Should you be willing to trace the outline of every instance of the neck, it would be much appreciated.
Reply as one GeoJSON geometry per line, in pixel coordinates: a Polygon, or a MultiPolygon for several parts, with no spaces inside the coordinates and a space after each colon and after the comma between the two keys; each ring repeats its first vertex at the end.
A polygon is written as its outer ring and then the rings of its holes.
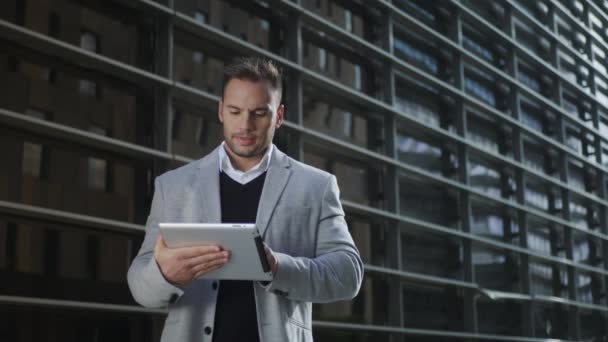
{"type": "Polygon", "coordinates": [[[250,157],[242,157],[237,155],[233,152],[230,149],[225,143],[224,148],[227,154],[230,159],[232,166],[236,169],[242,172],[246,172],[253,168],[257,164],[262,160],[269,147],[265,148],[263,153],[250,157]]]}

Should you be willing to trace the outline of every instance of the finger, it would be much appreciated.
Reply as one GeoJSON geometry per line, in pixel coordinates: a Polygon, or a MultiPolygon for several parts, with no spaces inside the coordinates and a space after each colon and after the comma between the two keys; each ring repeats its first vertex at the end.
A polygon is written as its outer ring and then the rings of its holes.
{"type": "Polygon", "coordinates": [[[157,237],[155,244],[154,249],[156,253],[160,252],[160,251],[164,246],[164,242],[161,235],[159,234],[157,237]]]}
{"type": "Polygon", "coordinates": [[[206,272],[210,272],[208,270],[211,268],[216,267],[220,267],[224,265],[228,262],[228,259],[223,258],[221,259],[215,259],[215,260],[204,263],[199,264],[191,268],[191,272],[196,273],[194,274],[207,270],[206,272]]]}
{"type": "Polygon", "coordinates": [[[217,265],[201,270],[195,274],[193,278],[198,278],[205,274],[209,273],[218,269],[222,267],[224,265],[217,265]]]}
{"type": "Polygon", "coordinates": [[[196,266],[200,264],[206,263],[217,260],[218,259],[227,259],[229,256],[227,251],[223,251],[223,252],[214,253],[210,254],[205,254],[200,256],[194,257],[184,260],[186,263],[186,267],[191,268],[196,266]]]}
{"type": "Polygon", "coordinates": [[[207,254],[220,252],[221,250],[219,246],[213,245],[203,245],[201,246],[183,247],[176,250],[176,255],[181,259],[187,259],[207,254]]]}

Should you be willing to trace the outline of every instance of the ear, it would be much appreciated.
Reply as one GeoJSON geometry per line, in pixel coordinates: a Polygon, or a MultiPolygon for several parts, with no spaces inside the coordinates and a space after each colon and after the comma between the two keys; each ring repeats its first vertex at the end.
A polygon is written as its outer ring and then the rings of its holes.
{"type": "Polygon", "coordinates": [[[224,101],[220,100],[218,106],[218,118],[221,123],[223,123],[223,112],[222,110],[223,106],[223,102],[224,101]]]}
{"type": "Polygon", "coordinates": [[[284,112],[285,108],[283,104],[281,104],[278,109],[277,112],[277,118],[275,124],[275,129],[277,129],[282,125],[284,117],[284,112]]]}

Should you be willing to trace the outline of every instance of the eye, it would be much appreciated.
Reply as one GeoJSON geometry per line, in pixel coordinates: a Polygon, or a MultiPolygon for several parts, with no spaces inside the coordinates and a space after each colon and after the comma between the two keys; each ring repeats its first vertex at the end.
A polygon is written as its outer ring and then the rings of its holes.
{"type": "Polygon", "coordinates": [[[268,112],[266,111],[256,111],[255,114],[257,116],[266,116],[268,112]]]}

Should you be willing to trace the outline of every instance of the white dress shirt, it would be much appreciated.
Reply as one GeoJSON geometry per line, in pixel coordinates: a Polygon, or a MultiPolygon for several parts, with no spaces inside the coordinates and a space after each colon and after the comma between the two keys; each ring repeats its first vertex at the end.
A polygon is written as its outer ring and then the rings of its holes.
{"type": "Polygon", "coordinates": [[[228,155],[225,149],[225,142],[222,142],[221,147],[219,150],[219,170],[224,172],[233,180],[243,185],[246,184],[259,176],[268,170],[274,145],[270,143],[270,145],[261,161],[249,170],[244,172],[234,168],[228,155]]]}

